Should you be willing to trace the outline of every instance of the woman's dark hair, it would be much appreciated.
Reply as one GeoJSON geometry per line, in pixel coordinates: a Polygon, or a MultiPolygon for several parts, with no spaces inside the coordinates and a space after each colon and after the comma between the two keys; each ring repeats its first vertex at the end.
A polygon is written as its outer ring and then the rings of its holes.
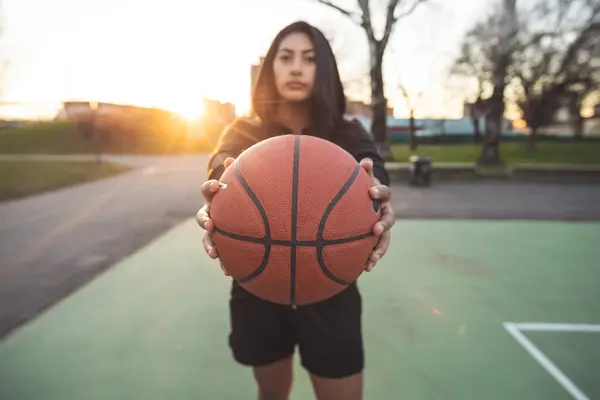
{"type": "Polygon", "coordinates": [[[334,54],[328,41],[320,30],[303,21],[298,21],[289,25],[279,32],[273,41],[264,59],[256,81],[252,99],[252,112],[262,120],[268,122],[273,121],[279,104],[279,96],[275,84],[273,69],[273,63],[281,42],[284,38],[293,33],[306,33],[311,39],[315,50],[316,73],[313,94],[311,100],[312,104],[308,129],[308,134],[326,138],[330,137],[342,120],[346,110],[346,101],[334,54]]]}

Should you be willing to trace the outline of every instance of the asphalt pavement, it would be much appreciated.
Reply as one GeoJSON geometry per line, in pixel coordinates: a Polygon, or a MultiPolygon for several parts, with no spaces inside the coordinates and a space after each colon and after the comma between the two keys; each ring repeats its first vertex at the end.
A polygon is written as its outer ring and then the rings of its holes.
{"type": "MultiPolygon", "coordinates": [[[[0,204],[0,338],[37,315],[42,311],[79,288],[123,258],[132,254],[166,231],[185,220],[192,218],[202,203],[200,187],[204,180],[207,157],[194,155],[166,157],[109,156],[105,158],[137,167],[131,173],[0,204]]],[[[404,181],[392,184],[394,205],[398,218],[449,219],[518,219],[587,221],[600,219],[600,185],[582,184],[487,182],[434,182],[430,188],[409,188],[404,181]]],[[[201,246],[201,231],[198,229],[198,246],[201,246]]]]}
{"type": "Polygon", "coordinates": [[[114,160],[137,167],[132,172],[95,182],[75,186],[15,201],[0,203],[0,338],[60,299],[77,289],[119,260],[131,254],[183,220],[193,217],[202,204],[200,187],[205,178],[206,156],[192,157],[110,157],[114,160]]]}

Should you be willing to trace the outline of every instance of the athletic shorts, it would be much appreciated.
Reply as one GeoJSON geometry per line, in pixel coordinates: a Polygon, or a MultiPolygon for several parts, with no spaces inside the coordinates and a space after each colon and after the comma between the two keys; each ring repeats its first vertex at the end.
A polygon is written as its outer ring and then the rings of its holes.
{"type": "Polygon", "coordinates": [[[342,378],[361,372],[364,367],[364,355],[361,324],[362,308],[362,300],[356,283],[352,284],[342,292],[322,302],[304,306],[291,307],[268,302],[251,294],[234,281],[231,289],[230,308],[231,331],[229,337],[229,343],[235,360],[243,365],[256,367],[269,364],[293,355],[297,344],[302,365],[309,373],[326,378],[342,378]]]}

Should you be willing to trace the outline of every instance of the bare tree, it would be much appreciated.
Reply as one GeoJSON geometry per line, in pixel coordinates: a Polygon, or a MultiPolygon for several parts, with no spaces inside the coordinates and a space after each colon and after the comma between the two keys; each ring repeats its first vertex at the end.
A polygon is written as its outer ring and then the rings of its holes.
{"type": "Polygon", "coordinates": [[[485,94],[493,85],[492,80],[496,46],[494,46],[496,39],[496,32],[499,30],[498,25],[500,22],[500,13],[496,12],[491,15],[486,19],[475,24],[473,28],[468,31],[463,40],[459,55],[456,58],[450,69],[450,75],[464,78],[474,81],[475,91],[468,96],[471,102],[470,116],[473,124],[474,138],[475,144],[480,142],[481,134],[480,119],[486,114],[489,97],[485,94]]]}
{"type": "Polygon", "coordinates": [[[514,42],[518,31],[518,26],[516,12],[516,0],[502,0],[502,9],[498,16],[499,23],[495,26],[489,27],[497,34],[496,38],[489,43],[493,61],[492,74],[493,92],[488,102],[488,108],[487,117],[485,123],[485,132],[484,141],[478,163],[482,165],[495,165],[501,163],[499,150],[500,138],[503,132],[505,104],[504,94],[507,82],[507,72],[511,63],[514,46],[514,42]]]}
{"type": "Polygon", "coordinates": [[[514,78],[515,89],[518,96],[518,104],[531,131],[526,147],[531,152],[535,147],[538,130],[554,122],[556,111],[565,106],[570,110],[575,136],[581,136],[583,132],[583,120],[580,114],[585,98],[600,87],[600,0],[540,0],[528,14],[528,22],[522,25],[511,73],[514,78]]]}
{"type": "Polygon", "coordinates": [[[370,67],[372,119],[371,130],[381,156],[388,161],[392,156],[387,134],[387,100],[385,96],[382,69],[383,59],[386,47],[397,23],[403,18],[413,13],[418,6],[427,0],[387,0],[385,24],[383,35],[379,39],[375,35],[375,30],[372,22],[370,0],[357,0],[358,11],[348,10],[339,6],[328,0],[315,0],[318,2],[336,10],[350,20],[362,28],[366,34],[369,46],[369,53],[370,67]]]}
{"type": "Polygon", "coordinates": [[[477,141],[480,132],[479,119],[482,114],[486,114],[484,133],[484,141],[478,163],[484,165],[493,165],[501,163],[499,147],[501,136],[503,132],[505,105],[505,91],[508,80],[507,73],[511,64],[517,34],[519,29],[516,12],[516,0],[502,0],[500,5],[487,19],[477,23],[466,35],[462,45],[460,54],[455,61],[451,69],[451,75],[457,75],[468,76],[476,80],[478,89],[475,98],[472,115],[474,127],[474,135],[477,141]],[[483,98],[486,86],[492,87],[492,95],[488,98],[483,98]]]}
{"type": "Polygon", "coordinates": [[[403,83],[399,81],[398,86],[402,94],[405,99],[407,106],[409,110],[409,124],[410,146],[410,150],[416,150],[418,146],[418,140],[416,134],[416,130],[414,118],[414,114],[417,101],[423,96],[423,92],[419,92],[412,96],[411,96],[403,83]]]}

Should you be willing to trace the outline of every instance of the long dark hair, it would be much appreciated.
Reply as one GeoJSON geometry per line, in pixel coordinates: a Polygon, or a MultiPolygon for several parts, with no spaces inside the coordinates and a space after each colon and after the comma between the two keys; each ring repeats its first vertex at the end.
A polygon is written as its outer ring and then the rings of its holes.
{"type": "Polygon", "coordinates": [[[346,101],[335,57],[328,41],[320,30],[303,21],[299,21],[291,24],[280,31],[273,41],[265,57],[257,78],[252,98],[252,114],[267,122],[272,122],[276,114],[279,97],[275,84],[273,69],[273,63],[281,42],[284,38],[293,33],[306,33],[311,39],[314,47],[316,64],[316,74],[313,94],[311,99],[312,105],[309,119],[308,134],[329,139],[343,119],[346,109],[346,101]]]}

